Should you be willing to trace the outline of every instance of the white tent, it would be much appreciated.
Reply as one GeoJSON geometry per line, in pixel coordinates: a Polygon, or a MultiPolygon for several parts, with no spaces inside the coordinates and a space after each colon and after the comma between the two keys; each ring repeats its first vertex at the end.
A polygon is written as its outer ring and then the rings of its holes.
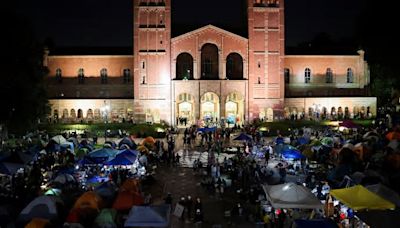
{"type": "Polygon", "coordinates": [[[323,207],[322,203],[318,199],[314,194],[312,194],[310,190],[303,186],[292,183],[284,183],[286,184],[274,185],[263,185],[264,191],[268,200],[274,208],[293,208],[316,209],[322,209],[323,207]]]}

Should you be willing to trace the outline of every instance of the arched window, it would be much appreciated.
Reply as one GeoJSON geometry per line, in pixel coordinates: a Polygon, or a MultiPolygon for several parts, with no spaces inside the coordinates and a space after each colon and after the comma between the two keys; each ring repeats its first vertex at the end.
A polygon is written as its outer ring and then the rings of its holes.
{"type": "Polygon", "coordinates": [[[243,60],[239,53],[231,53],[227,56],[226,63],[226,78],[232,80],[239,80],[243,79],[243,60]]]}
{"type": "Polygon", "coordinates": [[[55,74],[55,78],[56,76],[57,81],[61,83],[62,81],[62,70],[59,68],[57,68],[55,74]]]}
{"type": "Polygon", "coordinates": [[[290,69],[286,68],[284,70],[284,82],[287,84],[291,83],[290,82],[290,69]]]}
{"type": "Polygon", "coordinates": [[[327,68],[326,73],[326,83],[332,83],[333,81],[333,73],[331,69],[332,68],[327,68]]]}
{"type": "Polygon", "coordinates": [[[76,118],[76,114],[75,109],[71,109],[70,112],[71,119],[72,118],[76,118]]]}
{"type": "Polygon", "coordinates": [[[58,119],[59,118],[59,114],[57,109],[56,108],[53,112],[53,115],[54,119],[58,119]]]}
{"type": "Polygon", "coordinates": [[[81,67],[78,71],[78,82],[79,84],[83,84],[84,82],[84,77],[85,77],[84,73],[84,69],[82,68],[81,67]]]}
{"type": "Polygon", "coordinates": [[[68,112],[68,110],[67,109],[63,109],[62,118],[68,118],[69,117],[68,112]]]}
{"type": "Polygon", "coordinates": [[[124,83],[128,83],[131,82],[131,73],[130,69],[124,69],[123,72],[123,81],[124,83]]]}
{"type": "Polygon", "coordinates": [[[219,64],[218,59],[219,55],[218,52],[218,48],[217,46],[213,44],[207,43],[206,45],[205,43],[201,49],[201,79],[210,80],[218,80],[219,78],[219,70],[218,72],[219,64]]]}
{"type": "Polygon", "coordinates": [[[310,83],[311,81],[311,70],[308,68],[305,69],[304,80],[305,78],[305,83],[310,83]]]}
{"type": "Polygon", "coordinates": [[[78,109],[77,116],[77,118],[83,118],[83,113],[82,109],[78,109]]]}
{"type": "Polygon", "coordinates": [[[100,73],[101,79],[101,83],[103,84],[107,84],[107,80],[108,76],[107,70],[108,69],[104,68],[102,69],[101,69],[100,73]]]}
{"type": "Polygon", "coordinates": [[[176,76],[175,78],[179,80],[189,80],[193,79],[193,57],[188,53],[182,53],[177,56],[176,65],[176,76]]]}
{"type": "Polygon", "coordinates": [[[353,70],[350,68],[348,68],[347,71],[347,83],[353,83],[354,78],[353,77],[353,70]]]}
{"type": "Polygon", "coordinates": [[[92,109],[88,109],[87,113],[86,118],[91,119],[93,119],[93,110],[92,109]]]}

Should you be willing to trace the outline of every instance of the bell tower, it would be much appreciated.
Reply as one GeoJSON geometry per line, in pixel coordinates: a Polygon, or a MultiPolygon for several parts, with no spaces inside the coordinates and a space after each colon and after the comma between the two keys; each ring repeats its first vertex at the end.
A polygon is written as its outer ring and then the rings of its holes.
{"type": "Polygon", "coordinates": [[[171,81],[170,70],[170,52],[171,30],[171,0],[134,0],[134,30],[133,46],[134,60],[134,88],[135,108],[134,112],[138,121],[155,122],[162,120],[170,121],[169,105],[170,99],[170,85],[171,81]]]}
{"type": "Polygon", "coordinates": [[[271,108],[275,110],[282,109],[284,98],[284,81],[283,77],[284,61],[284,0],[248,0],[248,25],[249,47],[249,105],[250,119],[259,118],[260,113],[264,112],[266,108],[271,108]]]}

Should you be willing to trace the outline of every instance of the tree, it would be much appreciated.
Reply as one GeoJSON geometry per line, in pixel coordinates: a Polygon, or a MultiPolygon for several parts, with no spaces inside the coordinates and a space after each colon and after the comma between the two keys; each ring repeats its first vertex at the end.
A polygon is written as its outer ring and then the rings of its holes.
{"type": "Polygon", "coordinates": [[[0,124],[5,132],[22,133],[35,127],[39,119],[44,118],[47,114],[49,109],[44,80],[47,70],[42,64],[43,48],[35,39],[28,22],[24,19],[16,14],[11,10],[6,15],[9,21],[13,22],[12,26],[1,26],[4,30],[2,34],[5,41],[1,42],[4,57],[2,61],[2,71],[0,79],[0,103],[2,106],[0,110],[0,124]]]}

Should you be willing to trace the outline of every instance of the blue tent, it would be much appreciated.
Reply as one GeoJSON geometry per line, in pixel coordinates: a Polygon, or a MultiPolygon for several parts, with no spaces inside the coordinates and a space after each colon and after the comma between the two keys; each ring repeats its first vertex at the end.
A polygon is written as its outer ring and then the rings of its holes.
{"type": "Polygon", "coordinates": [[[11,175],[15,174],[18,170],[19,169],[24,167],[24,164],[16,163],[4,162],[0,162],[0,174],[11,175]]]}
{"type": "Polygon", "coordinates": [[[309,139],[304,137],[299,137],[301,138],[297,138],[299,139],[297,140],[300,145],[304,145],[309,143],[309,139]]]}
{"type": "Polygon", "coordinates": [[[300,219],[296,219],[295,222],[297,228],[336,228],[338,227],[336,223],[333,221],[329,219],[316,219],[310,220],[300,219]]]}
{"type": "Polygon", "coordinates": [[[91,158],[111,158],[115,157],[118,152],[119,151],[109,148],[102,148],[100,149],[95,150],[91,152],[87,155],[87,156],[91,158]]]}
{"type": "Polygon", "coordinates": [[[137,146],[129,137],[127,137],[123,138],[118,144],[118,147],[121,148],[121,146],[125,144],[125,145],[129,146],[129,148],[134,150],[138,147],[137,146]]]}
{"type": "Polygon", "coordinates": [[[214,132],[215,132],[217,128],[215,127],[210,128],[206,127],[204,128],[199,128],[196,130],[203,133],[214,132]]]}
{"type": "Polygon", "coordinates": [[[170,210],[171,210],[169,205],[154,205],[150,206],[133,206],[124,224],[124,227],[167,227],[169,224],[170,214],[170,210]]]}
{"type": "Polygon", "coordinates": [[[114,158],[104,163],[106,165],[131,165],[133,164],[135,160],[132,160],[127,157],[128,156],[117,156],[114,158]]]}
{"type": "Polygon", "coordinates": [[[284,144],[284,140],[283,137],[277,137],[275,141],[276,144],[284,144]]]}
{"type": "Polygon", "coordinates": [[[116,154],[117,158],[119,156],[124,156],[130,159],[130,160],[134,160],[132,161],[136,160],[138,153],[139,152],[135,150],[125,149],[120,151],[119,151],[117,155],[116,154]]]}
{"type": "Polygon", "coordinates": [[[302,159],[306,157],[300,152],[300,151],[295,148],[291,146],[289,146],[285,147],[282,151],[282,154],[284,158],[291,159],[302,159]]]}
{"type": "Polygon", "coordinates": [[[252,140],[252,137],[244,133],[241,133],[240,135],[233,139],[236,140],[244,140],[248,141],[252,140]]]}

